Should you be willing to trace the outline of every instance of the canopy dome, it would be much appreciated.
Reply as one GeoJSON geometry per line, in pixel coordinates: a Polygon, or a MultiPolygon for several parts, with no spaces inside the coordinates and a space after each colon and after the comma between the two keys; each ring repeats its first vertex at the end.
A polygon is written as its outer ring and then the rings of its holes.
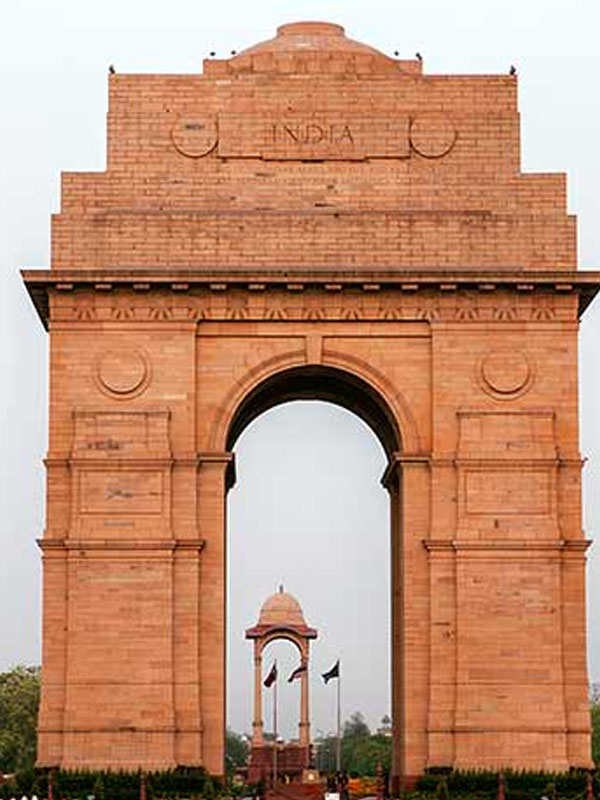
{"type": "Polygon", "coordinates": [[[271,627],[276,626],[306,626],[304,616],[300,605],[296,598],[284,591],[283,586],[279,586],[279,591],[266,599],[261,608],[259,616],[258,625],[271,627]]]}

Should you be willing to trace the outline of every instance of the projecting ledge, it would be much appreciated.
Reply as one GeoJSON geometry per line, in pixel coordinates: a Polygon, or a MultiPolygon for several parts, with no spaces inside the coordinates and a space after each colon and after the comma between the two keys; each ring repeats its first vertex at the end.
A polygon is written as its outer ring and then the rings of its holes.
{"type": "Polygon", "coordinates": [[[451,551],[473,551],[482,552],[505,551],[531,552],[566,551],[578,553],[585,553],[592,541],[583,539],[571,540],[540,540],[536,539],[506,540],[491,540],[485,541],[479,540],[467,541],[423,539],[423,545],[428,552],[451,551]]]}
{"type": "Polygon", "coordinates": [[[94,551],[155,550],[171,551],[182,550],[194,550],[200,552],[205,546],[205,539],[174,539],[140,540],[116,539],[38,539],[37,543],[41,550],[45,552],[49,551],[96,550],[94,551]]]}
{"type": "Polygon", "coordinates": [[[391,456],[381,479],[381,483],[387,490],[392,489],[397,478],[399,468],[410,466],[429,466],[431,462],[431,458],[429,454],[425,453],[412,453],[395,452],[391,456]]]}

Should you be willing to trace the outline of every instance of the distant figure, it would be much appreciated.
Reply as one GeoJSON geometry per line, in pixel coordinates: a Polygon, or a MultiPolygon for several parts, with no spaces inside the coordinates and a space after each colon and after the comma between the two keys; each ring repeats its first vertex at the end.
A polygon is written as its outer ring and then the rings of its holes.
{"type": "Polygon", "coordinates": [[[515,66],[511,64],[510,68],[509,73],[511,76],[515,76],[517,74],[517,70],[515,66]]]}
{"type": "Polygon", "coordinates": [[[345,770],[341,775],[340,782],[340,792],[341,800],[349,800],[349,778],[348,774],[345,770]]]}
{"type": "Polygon", "coordinates": [[[421,54],[419,53],[421,52],[416,52],[415,55],[416,59],[420,62],[422,63],[423,59],[421,54]]]}
{"type": "Polygon", "coordinates": [[[110,64],[108,70],[110,75],[112,75],[116,74],[116,71],[113,64],[110,64]]]}

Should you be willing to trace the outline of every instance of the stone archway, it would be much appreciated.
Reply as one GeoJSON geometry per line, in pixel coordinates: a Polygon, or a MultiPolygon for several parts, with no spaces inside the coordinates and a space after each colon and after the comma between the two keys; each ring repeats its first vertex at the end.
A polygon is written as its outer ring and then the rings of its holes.
{"type": "Polygon", "coordinates": [[[574,218],[566,213],[564,176],[521,174],[515,76],[438,76],[424,74],[421,60],[394,59],[347,37],[339,25],[309,22],[283,25],[275,37],[226,60],[206,59],[202,76],[110,75],[108,170],[63,176],[62,211],[52,218],[52,269],[23,273],[30,293],[51,338],[47,521],[41,544],[44,563],[43,672],[38,755],[40,766],[138,768],[198,765],[222,773],[224,743],[225,497],[234,477],[233,440],[249,419],[276,399],[318,392],[354,409],[377,431],[390,459],[385,479],[392,505],[392,637],[395,770],[411,777],[430,767],[563,769],[591,765],[585,651],[585,536],[581,528],[577,385],[577,322],[600,284],[598,273],[577,272],[574,218]]]}
{"type": "Polygon", "coordinates": [[[416,424],[397,389],[388,399],[383,392],[391,387],[373,385],[373,370],[366,365],[362,370],[355,365],[354,371],[324,364],[306,364],[299,367],[279,370],[249,388],[242,399],[237,398],[237,405],[230,418],[225,445],[226,451],[232,451],[238,437],[245,427],[263,412],[276,405],[294,400],[323,400],[339,405],[354,413],[370,426],[379,439],[389,460],[393,459],[402,447],[401,442],[412,435],[416,424]],[[410,433],[401,438],[400,428],[409,427],[410,433]]]}

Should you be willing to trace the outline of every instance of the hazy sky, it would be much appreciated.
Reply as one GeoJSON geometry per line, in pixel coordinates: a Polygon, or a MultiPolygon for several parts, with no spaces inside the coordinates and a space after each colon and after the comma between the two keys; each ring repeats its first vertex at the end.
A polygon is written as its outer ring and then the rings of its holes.
{"type": "MultiPolygon", "coordinates": [[[[197,72],[211,49],[221,57],[272,36],[278,24],[301,19],[321,19],[342,23],[350,36],[406,59],[421,51],[426,73],[505,73],[512,62],[518,66],[524,171],[567,171],[569,178],[569,210],[579,216],[580,266],[584,269],[600,268],[600,88],[600,49],[597,42],[600,19],[599,0],[421,0],[409,3],[398,0],[303,0],[207,3],[172,0],[168,3],[106,0],[94,3],[71,0],[15,0],[0,7],[0,382],[0,670],[20,662],[36,663],[40,656],[40,562],[35,540],[43,531],[43,459],[47,444],[47,340],[20,281],[17,268],[49,266],[49,214],[59,209],[59,171],[104,170],[107,67],[112,62],[120,72],[197,72]]],[[[387,496],[377,484],[385,461],[378,442],[366,427],[350,413],[322,404],[295,404],[268,412],[249,427],[237,444],[239,484],[230,497],[229,717],[234,729],[250,730],[251,646],[243,640],[243,629],[255,621],[260,603],[282,581],[301,601],[309,623],[321,630],[313,649],[313,732],[334,727],[334,686],[324,687],[317,674],[342,656],[344,669],[343,697],[345,714],[360,708],[373,726],[389,708],[389,605],[387,496]]],[[[590,459],[585,469],[585,531],[591,539],[600,523],[600,377],[597,366],[600,329],[599,300],[588,311],[581,329],[582,453],[590,459]]],[[[600,681],[600,553],[591,550],[589,573],[589,647],[591,680],[600,681]]],[[[297,719],[297,684],[282,689],[283,734],[292,736],[297,719]]],[[[293,648],[284,644],[276,652],[284,673],[297,663],[293,648]]]]}

